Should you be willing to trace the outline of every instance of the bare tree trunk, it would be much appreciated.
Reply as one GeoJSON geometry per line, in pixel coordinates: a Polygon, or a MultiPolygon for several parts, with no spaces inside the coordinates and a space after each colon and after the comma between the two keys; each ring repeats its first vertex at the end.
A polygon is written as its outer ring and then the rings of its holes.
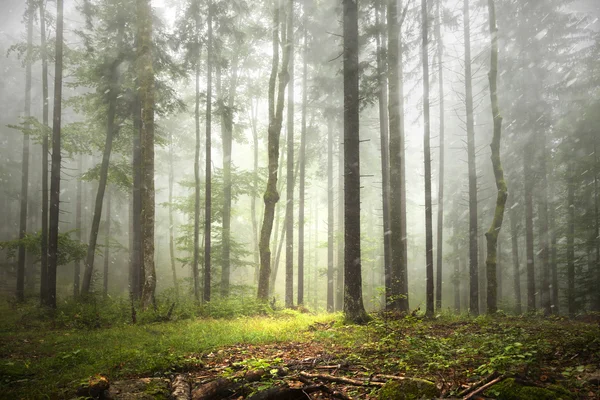
{"type": "Polygon", "coordinates": [[[138,70],[140,75],[139,86],[142,125],[141,136],[142,183],[141,188],[141,222],[144,281],[142,292],[142,307],[146,308],[153,304],[156,285],[156,277],[154,259],[154,231],[155,209],[154,172],[154,75],[152,60],[152,12],[150,0],[137,0],[138,30],[138,60],[139,66],[138,70]]]}
{"type": "MultiPolygon", "coordinates": [[[[194,220],[193,255],[192,272],[194,287],[194,297],[197,302],[200,302],[199,260],[199,248],[200,204],[200,145],[201,141],[200,136],[200,55],[200,45],[197,44],[196,62],[195,69],[195,142],[194,169],[194,220]]],[[[200,16],[196,15],[196,35],[200,35],[199,31],[200,27],[200,16]]]]}
{"type": "Polygon", "coordinates": [[[307,31],[306,26],[307,24],[306,9],[304,15],[304,51],[303,58],[302,97],[302,116],[301,137],[299,155],[300,168],[299,187],[298,246],[298,305],[303,304],[304,268],[304,234],[305,222],[304,218],[305,210],[305,193],[306,171],[306,152],[307,110],[307,58],[308,54],[307,43],[307,31]]]}
{"type": "Polygon", "coordinates": [[[360,165],[359,110],[359,89],[358,26],[358,12],[357,1],[343,1],[343,18],[344,60],[343,65],[344,87],[344,143],[345,147],[344,162],[344,196],[345,212],[344,241],[345,245],[344,258],[344,313],[347,319],[355,323],[366,323],[369,319],[363,304],[361,266],[360,217],[360,165]]]}
{"type": "Polygon", "coordinates": [[[169,250],[172,273],[176,297],[179,298],[179,287],[176,268],[175,247],[174,241],[175,241],[173,210],[173,198],[174,176],[174,162],[173,149],[174,145],[172,132],[169,132],[169,189],[168,198],[169,210],[168,208],[169,216],[169,250]]]}
{"type": "Polygon", "coordinates": [[[512,250],[513,272],[513,279],[515,302],[515,311],[517,315],[522,314],[521,291],[521,287],[519,255],[517,220],[516,213],[514,209],[515,205],[514,203],[509,211],[509,215],[511,227],[511,244],[512,250]]]}
{"type": "MultiPolygon", "coordinates": [[[[82,183],[81,178],[77,180],[76,208],[75,223],[76,235],[78,242],[81,242],[83,236],[82,231],[82,183]]],[[[81,269],[81,264],[80,260],[76,260],[74,264],[74,272],[73,281],[74,285],[73,290],[73,296],[78,297],[80,293],[81,269]]],[[[83,155],[80,154],[78,158],[78,173],[80,176],[83,172],[83,155]]]]}
{"type": "Polygon", "coordinates": [[[534,312],[536,309],[536,301],[534,257],[533,217],[533,173],[531,169],[531,164],[530,157],[533,151],[533,147],[530,141],[525,146],[523,154],[524,166],[524,177],[525,183],[524,187],[525,197],[525,214],[526,236],[526,251],[527,273],[527,312],[534,312]]]}
{"type": "Polygon", "coordinates": [[[567,285],[567,306],[569,316],[573,317],[576,313],[575,290],[575,199],[576,181],[574,161],[573,159],[567,159],[567,166],[568,169],[567,174],[567,233],[566,237],[567,285]]]}
{"type": "Polygon", "coordinates": [[[142,168],[141,141],[141,107],[139,93],[136,93],[133,114],[133,136],[132,145],[133,149],[132,153],[133,175],[132,204],[132,225],[131,229],[132,239],[131,262],[130,271],[130,287],[132,299],[137,300],[141,298],[144,279],[143,262],[143,256],[141,216],[142,207],[141,202],[142,168]]]}
{"type": "Polygon", "coordinates": [[[108,109],[106,131],[106,136],[100,172],[99,183],[95,203],[94,212],[88,246],[84,274],[81,291],[82,294],[89,294],[91,289],[95,254],[102,212],[104,196],[108,179],[108,173],[112,148],[113,140],[115,133],[115,126],[116,104],[119,90],[117,80],[117,69],[120,63],[119,59],[113,61],[111,68],[109,80],[110,84],[107,96],[108,109]]]}
{"type": "MultiPolygon", "coordinates": [[[[49,123],[49,113],[48,74],[48,66],[46,48],[45,4],[41,0],[39,4],[40,26],[41,41],[42,81],[42,100],[43,104],[42,119],[44,130],[42,142],[42,200],[41,249],[40,295],[41,302],[47,295],[48,242],[48,215],[49,211],[48,204],[49,197],[48,166],[49,140],[47,128],[49,123]]],[[[80,189],[81,183],[79,179],[78,182],[76,221],[77,236],[80,241],[81,206],[80,199],[81,194],[80,189]],[[78,228],[77,223],[80,223],[78,228]]],[[[79,288],[77,283],[77,287],[73,288],[77,297],[79,288]]],[[[76,263],[76,270],[79,265],[79,260],[76,263]]]]}
{"type": "Polygon", "coordinates": [[[454,306],[456,313],[460,314],[461,310],[460,286],[460,262],[459,249],[458,242],[455,241],[453,251],[455,260],[454,261],[454,280],[453,278],[454,286],[454,306]]]}
{"type": "Polygon", "coordinates": [[[377,32],[376,36],[377,52],[378,92],[379,120],[381,155],[382,187],[383,233],[384,267],[385,308],[388,309],[388,301],[392,295],[391,289],[392,285],[391,280],[391,251],[390,188],[389,135],[388,98],[386,68],[385,61],[383,55],[387,50],[385,44],[385,35],[384,30],[381,26],[384,15],[381,5],[382,0],[376,1],[376,18],[377,32]]]}
{"type": "Polygon", "coordinates": [[[595,297],[593,300],[595,305],[593,309],[598,313],[600,310],[600,290],[597,289],[600,288],[600,227],[599,194],[598,171],[599,162],[596,143],[596,140],[594,143],[594,166],[593,170],[594,176],[594,224],[595,238],[594,242],[595,252],[595,270],[596,274],[595,279],[595,286],[597,290],[595,290],[595,297]]]}
{"type": "Polygon", "coordinates": [[[56,35],[54,100],[53,117],[52,156],[51,160],[50,197],[49,229],[47,295],[44,304],[52,308],[56,308],[56,279],[58,255],[58,239],[59,217],[60,191],[61,147],[61,132],[62,98],[63,58],[63,0],[57,0],[56,35]]]}
{"type": "MultiPolygon", "coordinates": [[[[328,312],[334,312],[334,214],[333,199],[334,195],[333,186],[333,122],[330,117],[328,120],[327,129],[327,181],[328,185],[327,198],[328,202],[327,231],[327,308],[328,312]]],[[[315,269],[319,266],[315,265],[315,269]]]]}
{"type": "MultiPolygon", "coordinates": [[[[20,198],[19,239],[23,240],[27,232],[28,191],[29,181],[30,143],[28,134],[23,134],[21,187],[20,198]]],[[[27,15],[27,50],[25,63],[26,67],[25,98],[25,110],[24,114],[26,131],[30,128],[29,119],[31,115],[31,91],[32,69],[32,47],[34,10],[33,0],[28,0],[26,13],[27,15]]],[[[24,302],[25,298],[25,267],[26,253],[24,244],[21,243],[18,248],[18,260],[16,290],[16,297],[18,302],[24,302]]]]}
{"type": "Polygon", "coordinates": [[[478,259],[478,217],[476,154],[475,153],[475,138],[473,108],[472,78],[470,32],[470,17],[469,0],[464,0],[464,28],[465,50],[465,76],[467,127],[467,131],[469,191],[469,261],[470,299],[469,312],[474,315],[479,315],[479,282],[478,259]]]}
{"type": "Polygon", "coordinates": [[[494,0],[488,0],[489,22],[489,26],[491,38],[491,65],[489,74],[490,92],[493,121],[493,137],[491,145],[491,159],[496,183],[497,193],[496,205],[493,219],[490,228],[486,234],[487,246],[486,269],[487,275],[487,314],[495,314],[497,310],[497,252],[498,238],[503,222],[506,201],[508,196],[508,191],[504,176],[500,155],[500,151],[502,120],[499,109],[497,91],[498,61],[498,43],[495,6],[494,0]]]}
{"type": "Polygon", "coordinates": [[[445,137],[444,83],[443,64],[444,46],[441,31],[442,20],[441,16],[442,0],[438,0],[436,4],[436,27],[435,32],[438,51],[438,74],[439,96],[439,171],[438,194],[437,235],[436,279],[436,310],[442,310],[442,292],[443,246],[444,198],[445,137]]]}
{"type": "Polygon", "coordinates": [[[103,283],[103,296],[106,298],[108,295],[108,280],[109,276],[110,254],[110,244],[111,222],[111,192],[109,188],[107,196],[105,230],[105,239],[104,260],[103,283]]]}
{"type": "Polygon", "coordinates": [[[251,122],[253,142],[253,191],[251,199],[251,211],[252,229],[253,253],[255,270],[254,273],[254,281],[258,284],[259,269],[258,226],[258,222],[256,206],[256,200],[258,193],[258,140],[257,115],[258,105],[254,106],[254,102],[252,100],[251,122]]]}
{"type": "MultiPolygon", "coordinates": [[[[342,134],[340,134],[338,138],[339,143],[338,146],[338,205],[337,209],[338,213],[338,225],[337,232],[344,232],[344,217],[345,213],[344,194],[344,147],[342,134]]],[[[344,308],[344,242],[343,237],[338,236],[337,243],[337,257],[336,280],[336,292],[334,305],[335,307],[335,311],[342,311],[344,308]]]]}
{"type": "Polygon", "coordinates": [[[286,209],[285,221],[286,229],[286,263],[285,286],[285,306],[289,308],[293,306],[293,281],[294,275],[293,271],[294,223],[294,175],[293,177],[294,161],[294,65],[294,15],[293,8],[294,0],[290,0],[290,22],[287,27],[287,37],[290,48],[290,58],[289,67],[290,83],[288,87],[287,132],[287,160],[286,209]]]}
{"type": "Polygon", "coordinates": [[[206,117],[205,172],[205,204],[204,227],[204,279],[203,302],[209,302],[211,298],[211,244],[212,210],[212,153],[211,149],[212,141],[211,135],[212,129],[211,123],[212,119],[212,76],[213,50],[212,1],[208,1],[208,23],[207,76],[207,94],[206,117]]]}
{"type": "Polygon", "coordinates": [[[283,115],[285,87],[289,80],[288,68],[290,55],[289,46],[285,47],[283,54],[282,67],[279,73],[279,85],[277,89],[277,103],[275,103],[275,91],[277,83],[277,76],[279,56],[279,46],[280,0],[276,0],[273,24],[273,62],[269,87],[269,116],[268,143],[269,173],[264,199],[265,207],[259,245],[261,267],[260,265],[258,292],[257,296],[259,300],[266,302],[269,296],[269,278],[271,270],[271,252],[269,244],[273,226],[275,206],[279,199],[277,188],[280,137],[283,115]]]}
{"type": "Polygon", "coordinates": [[[539,159],[539,201],[538,210],[539,232],[539,244],[540,248],[539,253],[541,264],[541,272],[542,278],[541,287],[541,304],[545,314],[548,315],[552,312],[552,301],[550,283],[551,283],[550,270],[550,264],[549,260],[550,256],[548,228],[549,227],[548,218],[548,197],[547,193],[548,189],[546,159],[546,135],[543,129],[536,133],[536,136],[539,141],[537,148],[540,154],[539,159]]]}
{"type": "Polygon", "coordinates": [[[553,314],[559,315],[559,283],[558,272],[556,222],[557,215],[556,208],[556,203],[554,199],[555,193],[554,185],[556,174],[554,166],[551,166],[551,172],[552,177],[549,181],[549,214],[548,219],[549,225],[550,247],[550,258],[549,263],[551,278],[551,291],[552,301],[551,308],[553,314]]]}
{"type": "Polygon", "coordinates": [[[390,220],[391,242],[391,288],[392,298],[387,300],[391,309],[397,309],[404,312],[408,312],[408,295],[405,269],[406,265],[405,229],[403,229],[403,221],[405,217],[403,206],[403,160],[404,156],[402,124],[403,112],[403,96],[401,88],[402,74],[402,63],[399,39],[400,35],[400,25],[398,18],[397,0],[389,0],[387,17],[388,25],[388,54],[389,110],[389,132],[390,140],[389,144],[390,158],[390,220]]]}

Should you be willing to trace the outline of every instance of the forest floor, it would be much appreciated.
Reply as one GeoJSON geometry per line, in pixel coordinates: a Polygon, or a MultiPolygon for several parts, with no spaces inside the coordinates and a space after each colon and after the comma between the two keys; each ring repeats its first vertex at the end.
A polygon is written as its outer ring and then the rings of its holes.
{"type": "Polygon", "coordinates": [[[13,312],[0,327],[0,399],[70,399],[81,398],[144,399],[318,399],[489,398],[508,399],[600,399],[600,319],[592,317],[577,320],[555,317],[482,317],[474,318],[445,315],[432,319],[410,316],[377,315],[367,326],[346,325],[339,314],[310,314],[287,310],[264,315],[224,319],[205,318],[81,328],[57,323],[57,315],[42,322],[23,312],[18,319],[13,312]]]}

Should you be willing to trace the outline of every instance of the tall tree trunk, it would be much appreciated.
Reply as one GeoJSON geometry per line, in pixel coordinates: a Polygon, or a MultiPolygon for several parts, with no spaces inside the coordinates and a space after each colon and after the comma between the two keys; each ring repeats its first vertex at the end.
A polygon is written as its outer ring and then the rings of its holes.
{"type": "MultiPolygon", "coordinates": [[[[327,219],[327,301],[327,312],[334,312],[334,209],[333,204],[334,200],[333,179],[333,121],[329,116],[327,127],[327,182],[328,186],[327,197],[327,206],[328,210],[327,219]]],[[[315,268],[319,267],[316,264],[315,268]]]]}
{"type": "Polygon", "coordinates": [[[553,165],[551,168],[551,178],[549,181],[549,213],[548,217],[549,227],[550,244],[549,265],[551,276],[552,313],[558,315],[559,313],[559,289],[558,266],[556,224],[557,212],[556,214],[555,190],[554,181],[555,183],[556,172],[553,165]]]}
{"type": "Polygon", "coordinates": [[[573,317],[576,313],[575,278],[575,203],[576,177],[574,161],[573,159],[567,159],[567,170],[567,224],[566,247],[567,277],[567,307],[569,316],[573,317]]]}
{"type": "Polygon", "coordinates": [[[141,129],[142,125],[141,118],[141,106],[139,93],[136,93],[133,114],[133,136],[132,145],[133,149],[132,153],[133,175],[132,204],[132,228],[131,226],[132,242],[131,262],[130,271],[130,287],[132,299],[137,300],[141,298],[144,279],[141,214],[142,209],[141,198],[142,173],[141,136],[141,129]]]}
{"type": "Polygon", "coordinates": [[[142,307],[146,308],[153,304],[156,285],[156,277],[154,259],[154,231],[155,209],[154,172],[154,74],[152,60],[152,12],[150,0],[137,0],[138,30],[138,70],[140,75],[139,86],[142,125],[141,136],[142,183],[141,188],[141,216],[142,246],[144,278],[144,285],[142,291],[142,307]]]}
{"type": "Polygon", "coordinates": [[[104,260],[103,283],[103,296],[106,298],[108,295],[108,280],[109,276],[110,254],[110,244],[111,222],[111,192],[109,188],[107,195],[106,213],[105,228],[105,239],[104,260]]]}
{"type": "Polygon", "coordinates": [[[222,132],[223,154],[223,204],[222,235],[223,257],[221,280],[221,297],[228,297],[230,292],[231,256],[231,214],[232,192],[232,182],[231,175],[232,159],[233,125],[233,109],[235,102],[235,96],[237,87],[238,67],[238,53],[234,52],[233,58],[231,64],[232,71],[231,80],[229,83],[228,102],[226,108],[222,114],[222,132]]]}
{"type": "MultiPolygon", "coordinates": [[[[596,289],[595,291],[594,306],[593,310],[600,313],[600,290],[597,289],[600,288],[600,233],[599,188],[598,175],[599,159],[598,157],[596,141],[594,141],[594,166],[593,170],[594,176],[594,224],[595,238],[594,242],[595,252],[595,269],[596,275],[592,282],[595,280],[595,285],[596,289]]],[[[557,293],[558,288],[554,289],[557,293]]]]}
{"type": "Polygon", "coordinates": [[[533,174],[530,161],[530,157],[533,151],[533,147],[529,139],[524,148],[523,154],[524,166],[524,179],[525,183],[524,187],[525,197],[525,211],[526,245],[527,279],[527,312],[534,312],[536,309],[536,301],[534,257],[533,215],[533,174]]]}
{"type": "Polygon", "coordinates": [[[458,242],[455,242],[453,247],[454,259],[455,257],[454,264],[454,280],[453,278],[454,286],[454,306],[456,313],[460,314],[461,310],[460,283],[461,282],[460,275],[460,256],[458,242]]]}
{"type": "Polygon", "coordinates": [[[211,148],[212,142],[211,133],[212,129],[211,125],[212,117],[212,75],[213,53],[212,1],[208,1],[208,26],[207,71],[207,95],[206,116],[205,173],[205,204],[204,227],[204,279],[203,302],[209,302],[211,298],[211,250],[212,204],[212,153],[211,148]]]}
{"type": "Polygon", "coordinates": [[[473,103],[470,31],[470,17],[469,0],[464,0],[464,30],[465,52],[465,77],[467,128],[467,139],[469,190],[469,270],[470,292],[470,301],[469,310],[472,315],[479,315],[479,285],[478,256],[478,225],[477,176],[475,146],[475,133],[474,126],[473,103]]]}
{"type": "Polygon", "coordinates": [[[390,309],[396,309],[404,312],[408,312],[408,295],[405,269],[406,265],[405,234],[402,221],[405,215],[402,207],[403,195],[402,191],[403,181],[403,160],[404,156],[402,131],[403,105],[403,95],[401,91],[402,71],[401,46],[399,42],[400,34],[400,25],[398,18],[397,0],[389,0],[387,17],[388,25],[388,49],[389,109],[389,140],[390,161],[390,214],[391,248],[391,299],[386,300],[390,309]]]}
{"type": "Polygon", "coordinates": [[[256,199],[258,195],[258,140],[257,117],[258,103],[255,107],[252,100],[251,121],[253,144],[253,192],[251,198],[251,209],[252,231],[254,266],[254,279],[255,283],[258,283],[259,267],[259,251],[258,244],[259,240],[258,235],[258,222],[256,206],[256,199]]]}
{"type": "Polygon", "coordinates": [[[442,21],[441,16],[442,0],[438,0],[436,4],[436,26],[435,33],[438,50],[438,74],[439,96],[439,171],[438,194],[437,233],[436,280],[436,309],[441,311],[442,307],[442,287],[443,283],[442,279],[443,257],[443,233],[444,211],[444,184],[445,150],[445,131],[444,88],[443,60],[444,50],[443,39],[441,33],[441,29],[442,21]]]}
{"type": "Polygon", "coordinates": [[[290,22],[287,27],[287,37],[290,48],[290,57],[289,68],[290,82],[288,87],[287,116],[287,158],[286,211],[285,220],[286,230],[285,234],[286,238],[286,263],[285,286],[285,306],[289,308],[293,306],[293,281],[294,275],[293,271],[294,223],[294,178],[293,174],[294,164],[294,65],[294,15],[293,8],[294,0],[290,0],[290,22]]]}
{"type": "Polygon", "coordinates": [[[308,53],[307,42],[307,12],[305,9],[304,14],[304,40],[302,88],[302,106],[301,137],[299,155],[300,168],[299,187],[298,247],[298,305],[303,304],[304,290],[303,291],[304,281],[304,253],[305,203],[306,164],[306,154],[307,140],[306,136],[307,130],[307,76],[308,53]]]}
{"type": "Polygon", "coordinates": [[[345,245],[344,258],[344,313],[347,319],[355,323],[365,323],[369,318],[364,308],[362,292],[360,222],[360,163],[359,112],[359,78],[358,9],[356,1],[349,0],[343,2],[343,37],[344,47],[343,58],[344,94],[344,144],[345,148],[344,161],[344,200],[345,208],[344,241],[345,245]]]}
{"type": "Polygon", "coordinates": [[[169,142],[169,183],[168,196],[169,228],[169,249],[170,261],[176,298],[179,298],[179,285],[177,276],[175,252],[175,233],[173,213],[173,198],[174,176],[174,154],[173,156],[174,145],[172,132],[169,132],[168,138],[169,142]]]}
{"type": "Polygon", "coordinates": [[[546,135],[544,130],[540,129],[536,134],[539,144],[536,146],[539,152],[539,196],[538,212],[539,230],[539,245],[540,247],[539,254],[541,265],[541,273],[542,277],[541,282],[541,304],[546,316],[552,312],[551,282],[550,269],[550,254],[548,228],[549,227],[548,216],[548,197],[547,193],[548,189],[546,159],[547,155],[546,150],[546,135]]]}
{"type": "Polygon", "coordinates": [[[491,60],[489,76],[490,92],[493,121],[493,136],[491,146],[491,159],[496,183],[497,193],[496,205],[493,219],[489,229],[486,234],[487,246],[487,255],[486,259],[487,275],[487,314],[495,314],[497,310],[497,252],[498,238],[503,222],[506,201],[508,196],[508,192],[501,161],[500,152],[502,121],[498,104],[497,87],[498,65],[498,43],[495,6],[494,0],[488,0],[489,22],[489,27],[491,38],[491,60]]]}
{"type": "MultiPolygon", "coordinates": [[[[42,303],[47,293],[48,244],[48,216],[49,210],[48,205],[49,195],[48,188],[49,184],[48,179],[48,173],[49,133],[46,129],[49,123],[49,113],[48,74],[48,66],[46,48],[46,40],[45,11],[44,2],[40,1],[39,5],[40,25],[41,43],[42,79],[42,100],[43,104],[42,115],[42,122],[44,130],[42,142],[42,201],[41,248],[40,296],[42,303]]],[[[78,215],[80,224],[80,212],[81,210],[80,198],[79,196],[77,205],[79,214],[76,213],[76,225],[78,215]]],[[[76,227],[79,240],[81,227],[76,227]]],[[[78,295],[78,284],[74,290],[77,291],[74,295],[78,295]]],[[[78,190],[80,187],[81,183],[78,179],[78,190]]],[[[77,261],[75,266],[79,265],[79,261],[77,261]]],[[[77,195],[80,196],[79,189],[77,195]]]]}
{"type": "Polygon", "coordinates": [[[376,18],[377,32],[376,36],[377,54],[378,95],[380,140],[381,154],[382,188],[382,204],[384,267],[385,306],[387,310],[388,299],[392,297],[391,288],[391,249],[390,192],[389,132],[387,77],[385,61],[383,56],[387,51],[385,44],[385,34],[382,25],[385,14],[381,6],[382,0],[376,1],[376,18]]]}
{"type": "Polygon", "coordinates": [[[423,88],[424,92],[423,101],[424,125],[424,160],[425,182],[425,217],[426,239],[426,316],[433,316],[434,312],[434,287],[433,254],[432,204],[431,165],[430,132],[430,98],[428,47],[428,17],[427,0],[421,0],[422,34],[422,56],[423,78],[423,88]]]}
{"type": "MultiPolygon", "coordinates": [[[[342,133],[341,131],[338,140],[338,205],[337,209],[338,213],[338,225],[337,232],[344,232],[344,217],[345,213],[344,194],[344,147],[342,133]]],[[[337,257],[336,280],[336,292],[334,305],[336,312],[343,311],[344,307],[344,243],[343,236],[338,235],[337,244],[337,257]]]]}
{"type": "MultiPolygon", "coordinates": [[[[30,142],[28,134],[23,134],[21,182],[20,200],[19,237],[20,240],[24,239],[27,232],[28,191],[29,182],[30,142]]],[[[27,1],[27,48],[25,64],[26,68],[25,97],[25,107],[24,114],[26,131],[30,129],[29,119],[31,115],[31,91],[32,69],[32,47],[34,9],[33,0],[27,1]]],[[[25,299],[25,267],[26,253],[24,244],[21,243],[18,248],[18,260],[16,290],[16,297],[18,302],[23,302],[25,299]]]]}
{"type": "Polygon", "coordinates": [[[61,132],[62,98],[63,58],[63,0],[57,0],[55,67],[54,101],[53,116],[52,155],[51,160],[50,197],[49,228],[47,295],[44,304],[52,308],[56,308],[56,279],[58,255],[59,203],[60,205],[60,180],[61,158],[61,132]]]}
{"type": "Polygon", "coordinates": [[[520,271],[518,237],[517,218],[515,208],[514,199],[513,204],[509,211],[509,215],[511,227],[511,244],[512,250],[513,272],[513,279],[515,302],[515,313],[518,315],[522,313],[521,292],[521,275],[520,271]]]}
{"type": "MultiPolygon", "coordinates": [[[[195,184],[194,199],[194,224],[192,276],[193,276],[195,301],[200,302],[199,263],[199,237],[200,215],[200,141],[200,74],[200,46],[198,43],[197,48],[195,71],[195,144],[194,169],[194,180],[195,184]]],[[[199,36],[200,23],[198,14],[196,22],[196,34],[199,36]]]]}
{"type": "Polygon", "coordinates": [[[257,298],[265,303],[269,296],[269,280],[271,269],[271,261],[270,238],[272,232],[275,208],[279,198],[277,187],[279,156],[279,146],[283,115],[285,87],[289,80],[288,68],[290,56],[289,46],[285,46],[282,62],[282,67],[279,73],[279,85],[277,89],[277,103],[275,103],[275,91],[277,84],[277,75],[279,60],[279,28],[281,7],[280,0],[276,0],[273,24],[273,61],[269,89],[269,118],[268,141],[268,170],[269,174],[264,199],[265,207],[259,245],[261,267],[260,265],[258,291],[257,298]]]}
{"type": "MultiPolygon", "coordinates": [[[[83,202],[82,195],[82,180],[77,178],[76,201],[76,210],[75,221],[76,237],[78,242],[82,242],[81,241],[83,237],[82,226],[82,206],[83,202]]],[[[81,264],[80,260],[76,260],[74,264],[73,287],[73,296],[78,297],[80,293],[81,269],[81,264]]],[[[83,155],[80,154],[78,158],[78,173],[80,176],[83,172],[83,155]]]]}
{"type": "Polygon", "coordinates": [[[113,61],[110,72],[108,93],[107,94],[108,111],[107,115],[106,136],[100,172],[98,188],[95,203],[94,212],[88,246],[83,280],[81,290],[82,294],[89,294],[91,289],[95,255],[105,192],[108,179],[108,173],[112,148],[113,140],[115,133],[115,119],[118,94],[119,90],[117,80],[117,69],[120,62],[118,59],[113,61]]]}

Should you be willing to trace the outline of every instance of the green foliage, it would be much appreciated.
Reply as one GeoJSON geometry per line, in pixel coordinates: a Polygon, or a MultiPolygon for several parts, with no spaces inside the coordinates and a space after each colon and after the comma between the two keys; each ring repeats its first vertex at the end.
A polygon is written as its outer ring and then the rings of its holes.
{"type": "Polygon", "coordinates": [[[555,391],[550,389],[533,386],[529,386],[517,383],[514,378],[510,378],[496,384],[486,391],[485,394],[499,400],[558,400],[562,399],[564,400],[574,398],[567,393],[555,391]]]}
{"type": "MultiPolygon", "coordinates": [[[[70,236],[73,231],[60,233],[58,239],[58,265],[65,265],[72,262],[84,259],[86,255],[87,247],[85,243],[72,239],[70,236]]],[[[26,252],[38,259],[41,257],[41,232],[27,233],[23,239],[15,239],[10,241],[0,242],[0,249],[6,250],[9,258],[15,257],[17,251],[20,245],[25,247],[26,252]]]]}

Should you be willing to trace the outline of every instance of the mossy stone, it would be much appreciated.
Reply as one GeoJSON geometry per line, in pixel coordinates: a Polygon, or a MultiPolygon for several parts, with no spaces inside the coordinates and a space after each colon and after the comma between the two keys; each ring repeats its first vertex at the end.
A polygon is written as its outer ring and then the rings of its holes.
{"type": "Polygon", "coordinates": [[[547,388],[543,388],[535,386],[528,386],[516,382],[514,378],[509,378],[492,386],[485,392],[485,396],[494,398],[498,400],[567,400],[573,398],[564,390],[554,390],[547,388]]]}
{"type": "Polygon", "coordinates": [[[401,381],[393,380],[386,383],[380,390],[378,396],[378,400],[415,400],[436,398],[440,396],[440,392],[434,383],[426,380],[418,379],[406,379],[401,381]]]}

